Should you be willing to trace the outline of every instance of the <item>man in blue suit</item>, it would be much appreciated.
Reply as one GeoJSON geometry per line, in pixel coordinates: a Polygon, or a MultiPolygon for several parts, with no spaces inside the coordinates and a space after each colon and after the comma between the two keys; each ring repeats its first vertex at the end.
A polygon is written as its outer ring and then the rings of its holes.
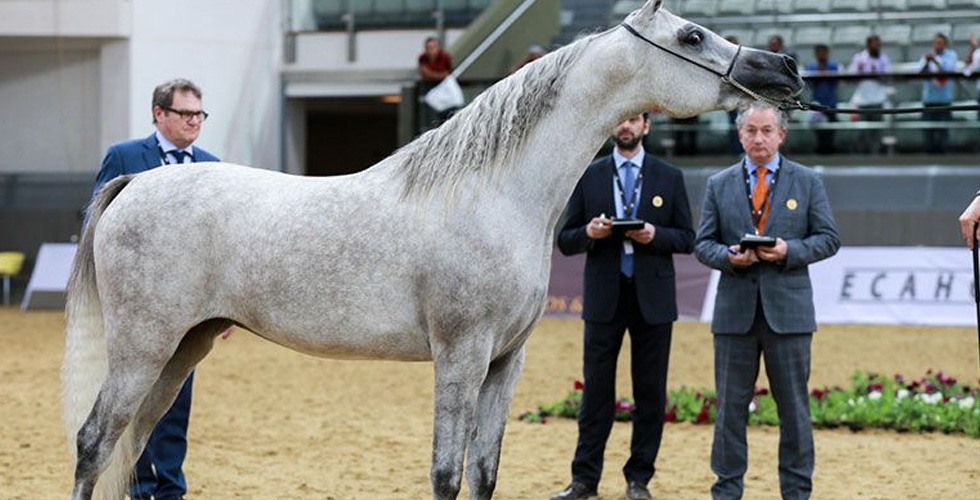
{"type": "Polygon", "coordinates": [[[718,404],[710,466],[718,478],[710,490],[713,500],[740,500],[748,458],[746,424],[762,355],[778,412],[780,426],[779,475],[782,500],[805,500],[811,497],[814,451],[808,392],[811,341],[816,323],[808,265],[834,255],[840,246],[837,228],[822,181],[814,171],[780,156],[779,148],[786,136],[787,115],[768,104],[756,101],[739,113],[736,123],[745,153],[743,160],[708,179],[695,250],[697,258],[708,266],[721,271],[713,317],[715,380],[718,404]],[[748,233],[776,238],[772,247],[741,248],[738,242],[748,233]]]}
{"type": "MultiPolygon", "coordinates": [[[[97,193],[106,182],[120,175],[138,173],[164,165],[219,161],[217,157],[193,145],[208,114],[202,110],[202,91],[189,80],[176,79],[159,85],[154,91],[152,99],[152,115],[156,131],[147,138],[130,140],[110,146],[102,162],[93,193],[97,193]]],[[[131,492],[132,499],[181,500],[187,489],[182,467],[187,448],[187,430],[190,412],[193,376],[193,372],[187,379],[172,406],[157,424],[135,468],[136,483],[131,492]]]]}
{"type": "Polygon", "coordinates": [[[623,469],[629,500],[651,499],[647,484],[653,476],[662,435],[666,393],[666,382],[672,326],[677,317],[673,253],[692,253],[694,234],[682,172],[644,152],[642,140],[651,128],[645,114],[637,115],[617,125],[613,138],[616,144],[613,154],[590,165],[570,198],[558,240],[559,249],[564,255],[587,253],[584,281],[584,384],[582,405],[579,412],[579,438],[572,466],[572,483],[552,498],[559,500],[595,498],[601,475],[605,445],[614,421],[616,364],[626,329],[630,331],[633,393],[636,406],[630,456],[623,469]],[[612,218],[642,220],[642,228],[620,233],[612,231],[612,218]]]}

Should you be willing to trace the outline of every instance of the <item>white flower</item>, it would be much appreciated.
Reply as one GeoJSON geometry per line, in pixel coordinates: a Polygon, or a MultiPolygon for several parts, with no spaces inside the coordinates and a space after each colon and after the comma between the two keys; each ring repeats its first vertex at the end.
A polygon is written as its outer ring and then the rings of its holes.
{"type": "Polygon", "coordinates": [[[757,409],[757,405],[755,401],[753,400],[754,401],[750,401],[749,406],[748,408],[750,413],[753,412],[755,412],[757,409]]]}
{"type": "Polygon", "coordinates": [[[960,408],[963,409],[968,409],[972,407],[975,403],[975,401],[973,397],[966,397],[958,402],[960,408]]]}
{"type": "Polygon", "coordinates": [[[904,399],[910,395],[910,392],[906,389],[900,389],[899,391],[898,389],[896,396],[898,400],[900,400],[904,399]]]}
{"type": "Polygon", "coordinates": [[[881,399],[882,395],[883,394],[879,391],[874,391],[868,394],[868,399],[874,401],[881,399]]]}
{"type": "Polygon", "coordinates": [[[942,393],[937,392],[930,394],[923,394],[921,393],[916,396],[916,399],[919,399],[927,404],[934,405],[941,401],[943,397],[942,393]]]}
{"type": "Polygon", "coordinates": [[[848,401],[848,405],[853,406],[855,405],[855,401],[853,399],[849,399],[848,401]]]}

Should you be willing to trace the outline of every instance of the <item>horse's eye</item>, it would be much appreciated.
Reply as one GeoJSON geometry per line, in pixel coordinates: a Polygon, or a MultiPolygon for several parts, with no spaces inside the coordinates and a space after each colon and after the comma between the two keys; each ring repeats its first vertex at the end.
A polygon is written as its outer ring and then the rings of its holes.
{"type": "Polygon", "coordinates": [[[695,46],[701,44],[703,40],[703,34],[699,31],[693,31],[685,35],[683,42],[689,45],[695,46]]]}

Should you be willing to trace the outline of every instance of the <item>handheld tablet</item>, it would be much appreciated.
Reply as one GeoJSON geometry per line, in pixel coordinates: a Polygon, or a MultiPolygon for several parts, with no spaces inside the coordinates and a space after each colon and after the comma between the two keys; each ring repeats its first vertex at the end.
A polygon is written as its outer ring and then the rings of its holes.
{"type": "Polygon", "coordinates": [[[611,224],[612,230],[614,234],[623,234],[628,231],[643,229],[646,221],[634,219],[614,219],[611,224]]]}
{"type": "Polygon", "coordinates": [[[761,247],[774,247],[776,244],[776,238],[771,236],[763,236],[750,234],[746,234],[739,242],[739,246],[741,251],[748,249],[753,249],[761,247]]]}

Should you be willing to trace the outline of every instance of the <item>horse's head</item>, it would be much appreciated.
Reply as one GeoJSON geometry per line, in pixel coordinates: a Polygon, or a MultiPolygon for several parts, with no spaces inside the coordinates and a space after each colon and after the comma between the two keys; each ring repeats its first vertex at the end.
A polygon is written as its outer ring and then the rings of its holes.
{"type": "Polygon", "coordinates": [[[709,30],[661,9],[664,0],[649,0],[644,6],[631,14],[625,19],[621,28],[628,39],[629,53],[638,57],[626,58],[633,67],[649,75],[649,80],[657,85],[648,85],[650,104],[661,109],[669,115],[679,117],[692,116],[705,111],[721,108],[730,110],[754,100],[764,100],[779,104],[790,104],[792,98],[800,94],[803,88],[803,83],[794,60],[788,56],[735,45],[709,30]]]}

